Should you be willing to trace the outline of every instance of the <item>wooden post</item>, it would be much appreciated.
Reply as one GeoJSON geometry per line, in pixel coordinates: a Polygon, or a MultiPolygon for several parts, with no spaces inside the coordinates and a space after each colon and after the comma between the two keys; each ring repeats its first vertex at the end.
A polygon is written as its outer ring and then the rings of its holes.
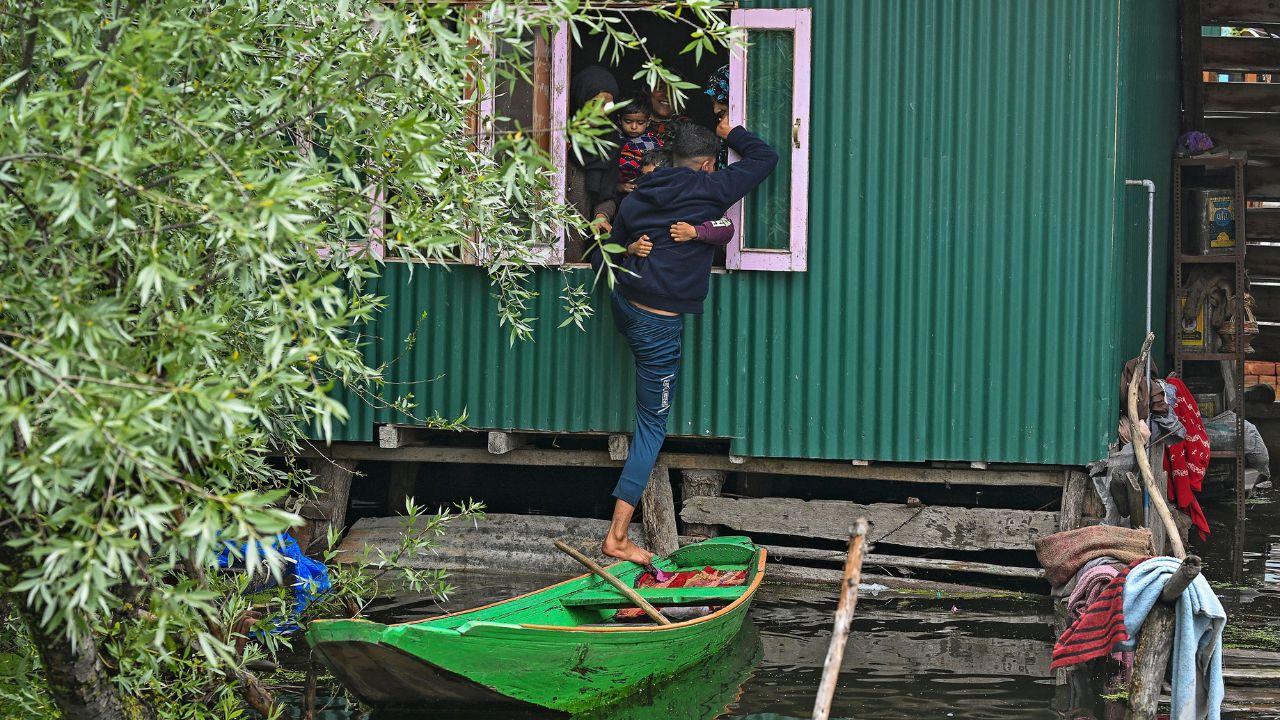
{"type": "Polygon", "coordinates": [[[641,500],[643,529],[648,549],[656,555],[665,556],[679,548],[673,493],[668,468],[660,464],[654,467],[641,500]]]}
{"type": "Polygon", "coordinates": [[[321,458],[309,461],[310,468],[315,478],[316,496],[304,504],[300,514],[307,522],[300,532],[299,543],[305,553],[323,553],[330,528],[345,529],[351,483],[357,464],[355,460],[332,460],[321,458]]]}
{"type": "MultiPolygon", "coordinates": [[[[724,471],[710,470],[683,470],[682,475],[682,498],[686,502],[693,497],[720,497],[728,474],[724,471]]],[[[685,523],[685,534],[705,538],[715,537],[718,533],[717,526],[711,524],[691,523],[685,523]]]]}
{"type": "Polygon", "coordinates": [[[393,463],[391,465],[386,503],[386,511],[388,515],[404,515],[407,499],[413,496],[420,465],[416,463],[393,463]]]}
{"type": "Polygon", "coordinates": [[[1059,523],[1059,531],[1073,530],[1079,528],[1082,522],[1086,493],[1094,492],[1089,477],[1083,472],[1077,469],[1065,470],[1065,480],[1062,496],[1059,523]]]}
{"type": "MultiPolygon", "coordinates": [[[[1144,523],[1152,532],[1152,546],[1158,556],[1169,553],[1175,536],[1180,543],[1181,537],[1175,526],[1169,527],[1164,524],[1159,508],[1152,499],[1150,505],[1154,511],[1150,517],[1143,517],[1144,523]]],[[[1151,486],[1154,490],[1148,488],[1147,495],[1159,494],[1162,499],[1167,498],[1167,476],[1163,468],[1163,446],[1156,446],[1147,449],[1148,464],[1152,471],[1152,479],[1151,486]]]]}
{"type": "Polygon", "coordinates": [[[524,434],[498,431],[490,431],[487,436],[487,444],[488,452],[495,454],[504,454],[520,448],[528,444],[528,436],[524,434]]]}
{"type": "Polygon", "coordinates": [[[832,636],[824,663],[823,672],[813,711],[813,720],[827,720],[829,715],[840,670],[843,653],[855,611],[868,523],[865,518],[858,518],[850,529],[849,549],[846,558],[832,636]]]}
{"type": "MultiPolygon", "coordinates": [[[[1155,334],[1149,333],[1145,339],[1127,391],[1127,412],[1130,429],[1130,434],[1135,456],[1150,503],[1166,530],[1173,550],[1174,557],[1181,559],[1187,557],[1180,535],[1165,500],[1167,490],[1158,486],[1146,448],[1139,429],[1141,424],[1137,407],[1138,385],[1143,376],[1140,371],[1149,355],[1155,334]]],[[[1148,518],[1148,527],[1155,522],[1148,518]]],[[[1156,546],[1158,552],[1162,546],[1156,546]]]]}
{"type": "Polygon", "coordinates": [[[625,461],[629,453],[629,437],[624,434],[612,434],[608,436],[607,446],[610,459],[616,461],[625,461]]]}

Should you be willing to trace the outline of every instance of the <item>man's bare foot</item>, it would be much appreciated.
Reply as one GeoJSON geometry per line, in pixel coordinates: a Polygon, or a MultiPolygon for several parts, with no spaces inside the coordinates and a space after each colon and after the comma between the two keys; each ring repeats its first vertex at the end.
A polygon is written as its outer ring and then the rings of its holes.
{"type": "Polygon", "coordinates": [[[638,546],[628,538],[618,541],[611,537],[606,537],[602,545],[602,552],[607,556],[621,560],[630,561],[640,565],[645,565],[652,561],[652,554],[646,550],[638,546]]]}

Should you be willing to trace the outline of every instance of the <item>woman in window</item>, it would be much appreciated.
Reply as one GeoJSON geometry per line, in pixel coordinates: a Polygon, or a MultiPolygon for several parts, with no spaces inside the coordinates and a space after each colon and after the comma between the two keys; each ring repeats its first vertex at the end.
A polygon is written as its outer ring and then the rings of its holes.
{"type": "MultiPolygon", "coordinates": [[[[584,149],[581,160],[571,150],[568,165],[567,190],[566,201],[604,232],[608,233],[617,208],[616,190],[617,176],[617,152],[615,148],[595,155],[584,149]]],[[[599,99],[607,103],[614,102],[619,94],[618,84],[608,69],[593,64],[573,76],[570,85],[572,112],[576,113],[593,100],[599,99]]],[[[570,258],[581,258],[587,248],[587,238],[569,238],[566,256],[570,258]]]]}

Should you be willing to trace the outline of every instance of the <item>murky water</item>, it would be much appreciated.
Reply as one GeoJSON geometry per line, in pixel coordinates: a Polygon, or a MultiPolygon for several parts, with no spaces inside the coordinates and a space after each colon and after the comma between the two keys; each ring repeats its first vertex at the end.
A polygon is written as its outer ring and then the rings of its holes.
{"type": "MultiPolygon", "coordinates": [[[[1055,687],[1048,667],[1053,639],[1052,612],[1048,602],[973,600],[954,602],[920,598],[885,600],[861,597],[833,709],[832,718],[1078,718],[1066,710],[1065,689],[1055,687]]],[[[765,586],[750,610],[751,625],[724,653],[663,684],[662,688],[578,720],[780,720],[809,717],[830,633],[835,593],[795,587],[765,586]]],[[[1249,530],[1243,545],[1246,581],[1231,584],[1230,505],[1214,504],[1207,508],[1216,537],[1196,549],[1205,557],[1208,573],[1230,614],[1229,644],[1260,646],[1280,632],[1280,510],[1269,493],[1259,493],[1251,503],[1249,530]]],[[[450,601],[449,608],[466,607],[545,585],[546,578],[527,578],[515,582],[465,574],[454,579],[464,590],[450,601]]],[[[1280,718],[1267,693],[1234,693],[1246,709],[1223,714],[1239,720],[1280,718]]],[[[404,599],[374,611],[384,621],[402,621],[442,611],[436,603],[404,599]]],[[[379,712],[365,716],[370,720],[498,718],[459,710],[455,713],[412,714],[379,712]]],[[[335,707],[320,720],[344,720],[355,716],[335,707]]]]}

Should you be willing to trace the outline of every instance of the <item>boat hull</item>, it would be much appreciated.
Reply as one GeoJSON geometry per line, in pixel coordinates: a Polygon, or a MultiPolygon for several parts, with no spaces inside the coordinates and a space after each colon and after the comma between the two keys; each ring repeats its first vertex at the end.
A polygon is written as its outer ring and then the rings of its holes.
{"type": "MultiPolygon", "coordinates": [[[[717,654],[739,633],[763,575],[764,551],[756,550],[752,578],[737,600],[707,616],[670,625],[551,626],[528,622],[499,622],[494,620],[534,619],[516,611],[504,618],[500,602],[483,614],[491,618],[447,627],[429,622],[387,625],[358,620],[314,622],[307,637],[319,658],[355,696],[370,706],[420,709],[454,707],[538,708],[563,712],[575,712],[615,702],[717,654]]],[[[567,583],[589,583],[588,576],[567,583]]],[[[554,593],[558,585],[538,592],[554,593]]]]}

